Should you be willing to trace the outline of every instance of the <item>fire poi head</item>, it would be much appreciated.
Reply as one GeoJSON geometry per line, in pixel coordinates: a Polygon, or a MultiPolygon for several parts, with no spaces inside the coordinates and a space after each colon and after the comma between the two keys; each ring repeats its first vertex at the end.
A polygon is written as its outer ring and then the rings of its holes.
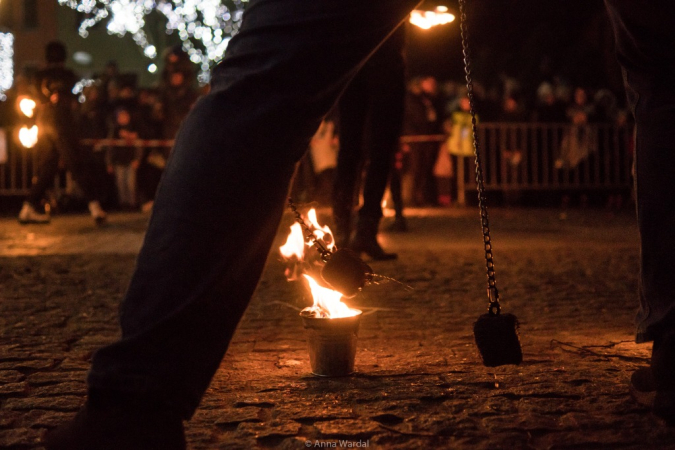
{"type": "Polygon", "coordinates": [[[319,318],[330,318],[349,317],[358,314],[359,310],[351,309],[340,300],[345,293],[335,287],[348,287],[344,290],[353,297],[366,282],[367,274],[371,272],[370,267],[363,263],[357,255],[344,249],[334,251],[334,241],[329,227],[319,225],[316,218],[316,212],[313,208],[307,215],[312,226],[307,236],[303,235],[301,225],[297,223],[293,225],[285,244],[280,247],[280,252],[285,261],[289,263],[285,273],[289,281],[298,279],[301,274],[308,283],[313,300],[313,305],[303,310],[304,314],[319,318]],[[328,262],[324,262],[320,253],[312,251],[306,253],[306,247],[314,246],[316,240],[320,240],[330,256],[328,262]]]}

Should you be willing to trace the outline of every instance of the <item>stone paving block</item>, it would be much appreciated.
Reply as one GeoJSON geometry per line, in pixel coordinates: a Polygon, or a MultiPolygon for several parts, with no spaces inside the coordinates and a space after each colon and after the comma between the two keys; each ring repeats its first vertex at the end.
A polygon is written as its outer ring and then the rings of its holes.
{"type": "Polygon", "coordinates": [[[322,437],[335,438],[344,437],[351,441],[365,439],[371,437],[375,434],[382,431],[381,424],[365,418],[360,418],[356,419],[341,419],[317,422],[313,424],[322,437]]]}
{"type": "Polygon", "coordinates": [[[21,412],[15,411],[11,411],[4,408],[0,410],[0,429],[14,427],[15,423],[17,423],[23,416],[21,412]]]}
{"type": "Polygon", "coordinates": [[[84,401],[84,397],[76,396],[65,395],[57,397],[40,397],[18,398],[11,398],[5,401],[2,407],[12,410],[23,410],[28,411],[36,409],[41,409],[55,411],[62,411],[66,412],[79,410],[84,401]]]}
{"type": "Polygon", "coordinates": [[[263,443],[268,442],[273,442],[275,439],[280,438],[291,437],[297,435],[301,428],[301,424],[294,421],[289,421],[274,420],[264,423],[258,423],[244,422],[240,423],[237,429],[237,433],[240,435],[253,435],[258,441],[263,443]]]}
{"type": "Polygon", "coordinates": [[[85,396],[88,388],[84,382],[64,382],[55,384],[38,387],[32,389],[31,394],[32,396],[41,397],[50,397],[68,395],[85,396]]]}
{"type": "Polygon", "coordinates": [[[56,371],[52,372],[39,372],[28,375],[27,380],[31,386],[41,386],[58,384],[71,381],[78,382],[84,382],[87,374],[80,371],[56,371]]]}
{"type": "Polygon", "coordinates": [[[22,396],[28,394],[29,390],[29,385],[25,382],[19,382],[17,383],[9,383],[0,385],[0,398],[14,397],[18,396],[22,396]]]}
{"type": "Polygon", "coordinates": [[[15,383],[21,381],[25,379],[25,375],[20,372],[16,370],[0,370],[0,383],[15,383]]]}
{"type": "Polygon", "coordinates": [[[0,448],[16,448],[21,446],[26,447],[33,447],[38,445],[43,431],[29,428],[14,428],[16,429],[4,430],[0,430],[0,448]]]}
{"type": "Polygon", "coordinates": [[[22,417],[21,421],[23,426],[35,429],[42,428],[53,428],[70,419],[75,415],[71,412],[63,412],[35,409],[29,411],[22,417]]]}

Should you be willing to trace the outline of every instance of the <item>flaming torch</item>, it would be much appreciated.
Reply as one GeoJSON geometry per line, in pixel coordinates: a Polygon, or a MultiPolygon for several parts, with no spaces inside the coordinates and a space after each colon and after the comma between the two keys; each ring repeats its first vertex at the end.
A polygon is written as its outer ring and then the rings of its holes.
{"type": "Polygon", "coordinates": [[[19,131],[19,140],[25,148],[33,148],[37,144],[38,140],[38,129],[37,125],[33,125],[32,127],[28,128],[27,126],[23,126],[19,131]]]}
{"type": "MultiPolygon", "coordinates": [[[[299,279],[299,274],[307,282],[314,304],[302,310],[300,315],[307,332],[312,373],[319,376],[344,376],[353,373],[356,348],[356,339],[362,311],[351,308],[341,301],[343,295],[339,292],[323,285],[318,281],[319,277],[310,275],[319,273],[324,262],[318,257],[311,258],[316,252],[306,255],[305,249],[313,245],[303,234],[301,226],[297,223],[292,226],[286,242],[280,249],[281,255],[288,264],[286,275],[289,281],[299,279]]],[[[330,250],[335,246],[330,228],[319,226],[316,217],[316,212],[313,208],[307,215],[312,227],[314,237],[321,240],[330,250]]]]}
{"type": "Polygon", "coordinates": [[[29,97],[25,96],[21,96],[17,101],[16,106],[19,111],[26,119],[22,119],[27,125],[22,126],[19,130],[18,135],[19,141],[24,148],[32,148],[38,143],[38,127],[34,124],[34,120],[28,120],[33,118],[35,114],[35,109],[37,105],[35,101],[29,97]]]}

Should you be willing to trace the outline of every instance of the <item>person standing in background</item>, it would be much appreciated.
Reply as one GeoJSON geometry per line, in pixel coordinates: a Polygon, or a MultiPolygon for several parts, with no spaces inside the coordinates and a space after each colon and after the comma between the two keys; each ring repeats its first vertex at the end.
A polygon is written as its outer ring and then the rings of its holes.
{"type": "Polygon", "coordinates": [[[91,215],[97,224],[106,222],[106,214],[100,205],[101,188],[94,174],[91,155],[81,151],[75,129],[75,110],[77,103],[73,92],[73,88],[78,79],[75,73],[65,67],[67,52],[65,45],[57,40],[47,44],[45,51],[46,67],[37,72],[35,79],[38,98],[37,123],[39,131],[38,150],[40,154],[37,178],[31,188],[28,198],[24,203],[18,217],[19,223],[49,223],[50,215],[37,211],[47,190],[53,183],[61,161],[71,173],[85,195],[91,215]]]}
{"type": "Polygon", "coordinates": [[[398,149],[403,119],[405,87],[405,68],[402,51],[405,40],[405,27],[400,28],[376,51],[368,62],[361,68],[340,99],[338,105],[340,117],[340,144],[333,190],[333,215],[337,247],[348,247],[358,253],[364,253],[374,260],[396,259],[397,254],[385,252],[377,241],[378,228],[382,215],[382,199],[391,173],[394,155],[398,149]],[[358,212],[355,234],[351,239],[353,209],[364,167],[365,171],[363,186],[363,204],[358,212]]]}

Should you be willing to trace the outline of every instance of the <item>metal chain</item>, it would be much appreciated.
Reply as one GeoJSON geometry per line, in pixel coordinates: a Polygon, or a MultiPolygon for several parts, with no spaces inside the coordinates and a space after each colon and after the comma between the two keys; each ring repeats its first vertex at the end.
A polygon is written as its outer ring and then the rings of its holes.
{"type": "Polygon", "coordinates": [[[318,239],[314,233],[314,231],[305,221],[302,215],[298,210],[296,206],[291,197],[288,197],[287,201],[290,208],[294,213],[296,222],[300,224],[303,228],[305,232],[305,239],[312,242],[314,246],[320,254],[323,261],[327,262],[332,254],[332,252],[326,248],[323,242],[318,239]]]}
{"type": "Polygon", "coordinates": [[[469,35],[466,20],[466,0],[459,0],[460,15],[461,23],[460,27],[467,88],[467,93],[470,105],[470,109],[475,160],[475,173],[481,219],[481,223],[484,242],[486,266],[487,272],[489,305],[488,310],[491,314],[499,314],[501,309],[499,302],[499,294],[496,284],[488,215],[485,193],[483,173],[480,161],[480,150],[477,132],[477,124],[475,110],[473,83],[471,73],[471,56],[468,45],[469,35]]]}

